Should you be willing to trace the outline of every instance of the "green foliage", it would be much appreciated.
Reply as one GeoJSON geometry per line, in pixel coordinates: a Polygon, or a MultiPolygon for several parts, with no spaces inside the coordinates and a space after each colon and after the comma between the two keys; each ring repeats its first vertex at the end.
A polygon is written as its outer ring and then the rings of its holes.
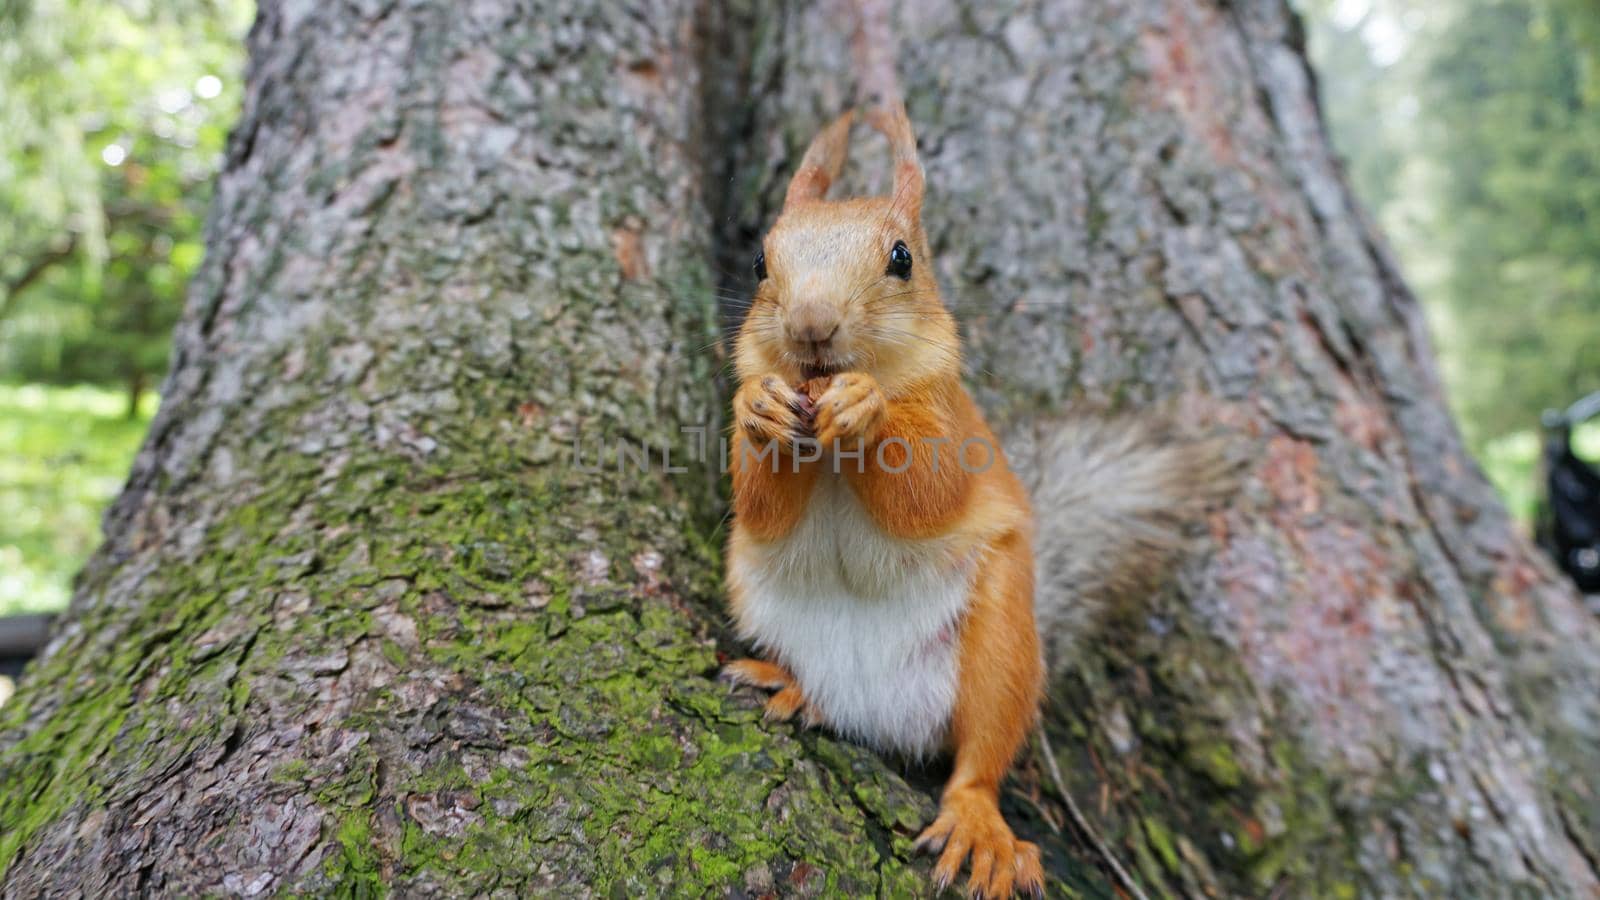
{"type": "Polygon", "coordinates": [[[11,387],[0,385],[0,615],[64,608],[70,592],[71,579],[98,542],[101,511],[121,487],[154,410],[155,396],[144,395],[136,419],[126,418],[120,393],[91,387],[51,388],[41,386],[11,387]]]}
{"type": "Polygon", "coordinates": [[[1445,285],[1460,334],[1449,364],[1463,413],[1479,437],[1500,434],[1528,421],[1543,408],[1561,406],[1600,386],[1600,96],[1591,80],[1594,59],[1575,38],[1577,20],[1600,21],[1600,12],[1526,0],[1502,0],[1455,19],[1441,31],[1438,51],[1428,63],[1426,105],[1436,125],[1423,136],[1445,174],[1447,188],[1440,196],[1439,221],[1450,225],[1439,237],[1453,263],[1445,285]]]}
{"type": "Polygon", "coordinates": [[[0,381],[121,383],[123,390],[0,386],[0,613],[61,608],[69,597],[71,578],[98,541],[100,512],[120,487],[153,411],[154,397],[145,390],[163,372],[184,286],[201,259],[203,219],[229,127],[239,107],[243,48],[240,38],[253,13],[249,0],[179,0],[165,3],[106,0],[0,0],[0,381]]]}
{"type": "Polygon", "coordinates": [[[106,0],[25,0],[0,5],[0,315],[0,378],[126,383],[134,396],[150,377],[162,373],[184,285],[201,258],[203,218],[229,126],[238,109],[243,50],[240,38],[252,12],[244,0],[187,0],[171,3],[106,0]]]}
{"type": "Polygon", "coordinates": [[[1322,0],[1310,3],[1313,57],[1321,71],[1324,103],[1334,142],[1344,156],[1357,194],[1376,215],[1401,257],[1433,323],[1453,404],[1478,455],[1486,459],[1496,441],[1535,426],[1543,409],[1563,406],[1600,385],[1600,8],[1589,0],[1322,0]]]}
{"type": "MultiPolygon", "coordinates": [[[[1479,459],[1487,475],[1506,502],[1509,509],[1519,521],[1530,522],[1535,519],[1544,493],[1540,463],[1541,439],[1538,429],[1526,429],[1501,436],[1487,443],[1479,453],[1479,459]]],[[[1589,422],[1573,430],[1572,447],[1580,458],[1600,463],[1600,422],[1589,422]]]]}

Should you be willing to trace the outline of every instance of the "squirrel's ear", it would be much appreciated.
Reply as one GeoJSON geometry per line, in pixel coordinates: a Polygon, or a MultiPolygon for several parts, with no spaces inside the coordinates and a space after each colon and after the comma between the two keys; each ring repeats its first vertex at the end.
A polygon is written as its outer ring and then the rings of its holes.
{"type": "Polygon", "coordinates": [[[894,169],[891,197],[894,206],[903,211],[914,221],[919,220],[924,191],[924,178],[917,152],[916,139],[902,101],[896,100],[871,109],[867,115],[870,124],[887,137],[890,145],[894,169]]]}
{"type": "Polygon", "coordinates": [[[841,174],[848,152],[849,133],[853,112],[846,111],[827,126],[813,139],[787,189],[785,200],[786,207],[823,198],[831,185],[841,174]]]}

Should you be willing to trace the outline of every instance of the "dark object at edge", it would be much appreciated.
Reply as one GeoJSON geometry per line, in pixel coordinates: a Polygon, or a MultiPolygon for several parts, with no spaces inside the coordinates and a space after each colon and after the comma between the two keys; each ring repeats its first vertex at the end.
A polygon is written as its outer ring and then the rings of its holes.
{"type": "Polygon", "coordinates": [[[47,642],[55,615],[51,614],[26,614],[0,618],[0,674],[15,677],[20,674],[24,666],[47,642]]]}
{"type": "Polygon", "coordinates": [[[1539,526],[1539,542],[1585,594],[1600,594],[1600,471],[1573,453],[1570,434],[1575,425],[1600,414],[1600,391],[1583,398],[1562,411],[1549,411],[1544,415],[1545,435],[1543,458],[1546,496],[1539,526]]]}

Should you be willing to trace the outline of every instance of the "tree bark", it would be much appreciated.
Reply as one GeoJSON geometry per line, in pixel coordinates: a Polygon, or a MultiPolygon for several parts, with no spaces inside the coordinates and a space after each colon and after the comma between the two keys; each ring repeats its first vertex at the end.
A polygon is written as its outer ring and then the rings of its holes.
{"type": "MultiPolygon", "coordinates": [[[[755,700],[713,682],[724,632],[717,579],[722,503],[694,427],[719,433],[715,301],[742,272],[806,140],[855,96],[848,7],[641,0],[619,5],[265,3],[252,37],[249,84],[156,422],[56,637],[0,720],[0,856],[6,896],[85,893],[914,894],[929,889],[908,840],[931,814],[936,776],[821,735],[760,723],[755,700]],[[654,448],[651,466],[576,464],[619,442],[654,448]]],[[[1510,525],[1446,415],[1419,311],[1329,156],[1295,19],[1281,0],[1006,3],[938,0],[896,7],[887,18],[931,188],[925,212],[947,296],[965,325],[971,382],[1000,424],[1046,420],[1067,403],[1166,409],[1227,429],[1247,451],[1246,486],[1210,523],[1211,545],[1150,600],[1110,616],[1053,683],[1045,733],[1007,789],[1008,816],[1045,849],[1055,891],[1108,895],[1115,857],[1147,894],[1592,895],[1596,890],[1600,635],[1571,592],[1510,525]],[[1072,824],[1048,774],[1054,764],[1093,835],[1072,824]]]]}

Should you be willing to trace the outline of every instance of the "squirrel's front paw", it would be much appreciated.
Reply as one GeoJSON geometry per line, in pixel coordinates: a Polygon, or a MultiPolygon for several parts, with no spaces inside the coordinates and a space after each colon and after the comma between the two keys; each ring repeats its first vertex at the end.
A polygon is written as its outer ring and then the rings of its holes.
{"type": "Polygon", "coordinates": [[[816,402],[815,429],[819,443],[827,450],[838,446],[852,450],[858,442],[872,443],[887,416],[886,400],[875,379],[866,374],[851,372],[834,376],[827,390],[816,402]]]}
{"type": "Polygon", "coordinates": [[[762,377],[745,381],[736,393],[732,404],[735,421],[748,440],[759,448],[775,442],[783,452],[793,452],[795,441],[812,436],[801,414],[803,398],[778,375],[769,374],[762,377]]]}

